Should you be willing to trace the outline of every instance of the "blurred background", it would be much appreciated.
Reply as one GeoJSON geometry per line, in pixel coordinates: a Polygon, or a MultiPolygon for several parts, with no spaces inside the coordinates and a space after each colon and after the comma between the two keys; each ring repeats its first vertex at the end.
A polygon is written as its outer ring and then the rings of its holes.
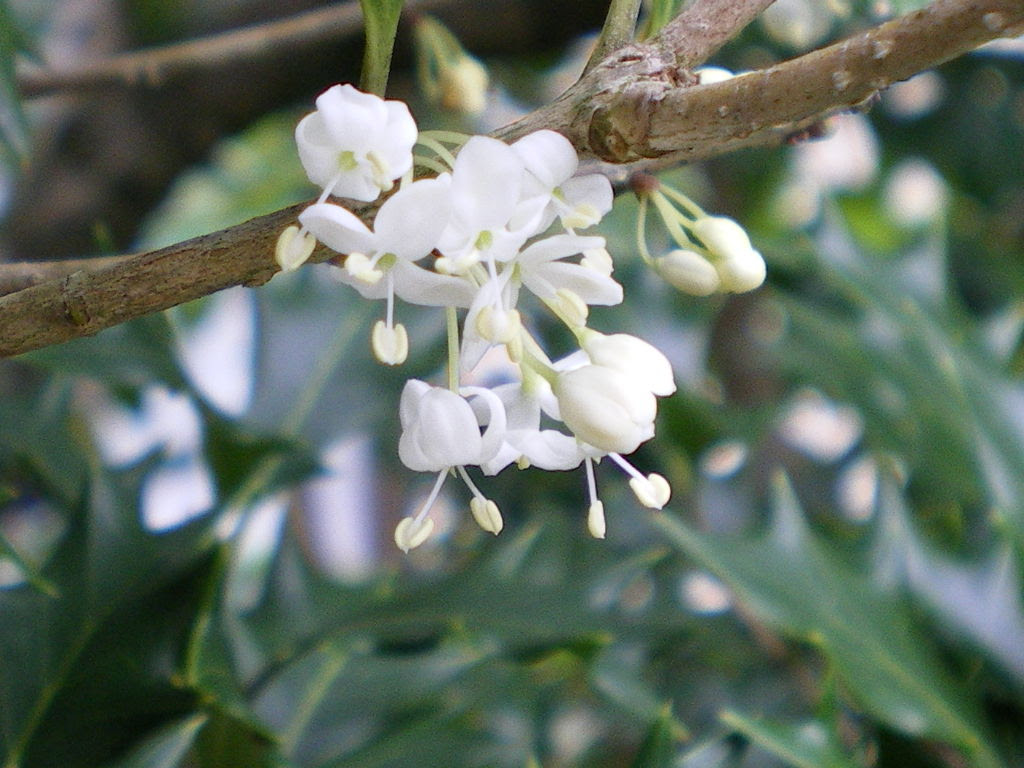
{"type": "MultiPolygon", "coordinates": [[[[404,305],[397,312],[411,334],[411,359],[397,371],[374,363],[367,338],[379,312],[320,265],[0,363],[0,746],[5,768],[47,766],[682,766],[1024,766],[1024,613],[1019,563],[1024,530],[1024,42],[996,44],[890,88],[867,111],[828,120],[819,139],[741,153],[662,174],[707,209],[742,221],[769,265],[766,286],[749,295],[700,299],[681,295],[646,269],[635,252],[636,201],[626,192],[602,224],[627,301],[591,313],[592,328],[634,333],[658,345],[673,362],[680,391],[661,402],[657,438],[637,451],[635,464],[668,477],[675,493],[664,514],[640,509],[621,474],[604,462],[597,475],[609,522],[606,541],[587,536],[584,475],[509,469],[480,485],[501,506],[506,528],[497,538],[478,530],[457,488],[435,508],[436,535],[406,556],[392,542],[395,522],[416,509],[432,483],[397,462],[397,401],[405,378],[439,376],[444,346],[442,313],[404,305]]],[[[280,50],[208,63],[142,83],[39,87],[39,63],[57,70],[320,8],[300,1],[3,0],[4,129],[9,161],[0,172],[0,272],[4,262],[77,258],[155,249],[314,197],[294,151],[293,126],[328,85],[359,81],[360,25],[280,50]]],[[[545,3],[522,0],[438,0],[416,3],[401,24],[388,96],[408,100],[420,127],[485,133],[554,98],[579,75],[607,7],[604,2],[545,3]],[[427,11],[446,25],[491,74],[485,107],[476,115],[449,113],[426,99],[417,84],[413,28],[427,11]]],[[[770,65],[925,3],[781,0],[710,62],[737,71],[770,65]]],[[[554,351],[564,342],[537,318],[554,351]]],[[[652,251],[670,247],[651,226],[652,251]]]]}

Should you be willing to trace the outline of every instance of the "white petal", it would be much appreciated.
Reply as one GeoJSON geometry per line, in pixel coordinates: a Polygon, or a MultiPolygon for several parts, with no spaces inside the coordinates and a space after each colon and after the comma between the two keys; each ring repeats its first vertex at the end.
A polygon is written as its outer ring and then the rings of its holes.
{"type": "MultiPolygon", "coordinates": [[[[399,260],[391,269],[395,294],[405,302],[425,306],[442,306],[469,307],[476,293],[476,287],[463,277],[443,275],[410,262],[399,260]]],[[[383,287],[379,296],[372,296],[355,286],[365,296],[375,298],[384,298],[383,287]]],[[[382,280],[377,286],[387,282],[382,280]]]]}
{"type": "Polygon", "coordinates": [[[441,234],[447,224],[451,212],[450,179],[446,176],[442,178],[417,181],[399,190],[383,204],[375,219],[374,228],[381,251],[394,254],[403,259],[415,261],[429,254],[437,245],[441,234]]]}
{"type": "Polygon", "coordinates": [[[574,437],[555,430],[540,430],[532,432],[518,432],[509,434],[508,441],[519,449],[522,455],[526,456],[532,466],[549,471],[560,471],[574,469],[581,463],[584,457],[578,442],[574,437]]]}
{"type": "Polygon", "coordinates": [[[605,239],[601,237],[591,237],[563,234],[559,234],[537,241],[522,251],[517,260],[521,266],[525,269],[538,264],[555,260],[582,253],[587,250],[605,247],[605,239]]]}
{"type": "Polygon", "coordinates": [[[462,387],[459,392],[465,396],[477,396],[484,400],[488,408],[487,426],[482,436],[478,457],[473,462],[462,462],[467,463],[479,464],[487,461],[495,455],[501,447],[506,432],[506,416],[503,403],[497,395],[489,389],[481,387],[462,387]]]}
{"type": "Polygon", "coordinates": [[[569,179],[560,186],[566,203],[573,207],[583,204],[587,204],[594,207],[602,217],[611,210],[613,203],[613,192],[610,181],[603,174],[590,174],[569,179]]]}
{"type": "Polygon", "coordinates": [[[612,306],[621,303],[623,299],[623,287],[609,276],[602,275],[589,268],[567,262],[556,261],[538,267],[531,272],[523,274],[523,282],[530,291],[543,298],[550,298],[558,289],[565,289],[573,292],[588,305],[612,306]]]}
{"type": "Polygon", "coordinates": [[[406,381],[400,398],[399,411],[401,425],[403,429],[407,427],[414,421],[419,408],[419,401],[432,386],[421,380],[411,379],[406,381]]]}
{"type": "Polygon", "coordinates": [[[510,147],[498,140],[482,136],[475,136],[466,143],[458,154],[452,175],[452,190],[455,218],[460,226],[471,233],[503,227],[513,215],[520,196],[523,168],[521,160],[510,147]]]}
{"type": "Polygon", "coordinates": [[[340,148],[352,151],[359,155],[364,154],[373,144],[387,120],[387,112],[383,100],[372,94],[361,92],[349,84],[333,86],[319,96],[316,100],[317,111],[323,116],[325,129],[332,139],[340,148]]]}
{"type": "Polygon", "coordinates": [[[653,436],[653,423],[657,407],[654,395],[634,378],[616,370],[595,365],[587,365],[558,375],[554,387],[562,419],[579,439],[604,451],[626,454],[635,450],[640,443],[653,436]]]}
{"type": "Polygon", "coordinates": [[[671,364],[662,352],[649,343],[637,337],[627,334],[618,334],[606,335],[591,331],[584,337],[582,346],[594,364],[617,370],[622,373],[636,378],[655,395],[664,396],[673,393],[676,389],[671,364]]]}
{"type": "Polygon", "coordinates": [[[575,149],[569,140],[559,133],[544,129],[529,134],[514,143],[512,147],[521,159],[527,171],[534,175],[546,188],[548,192],[559,186],[574,174],[578,165],[578,157],[575,149]]]}
{"type": "Polygon", "coordinates": [[[330,203],[320,203],[309,206],[299,216],[299,220],[318,240],[339,253],[346,254],[354,252],[367,253],[376,251],[376,238],[366,225],[354,214],[340,206],[330,203]]]}

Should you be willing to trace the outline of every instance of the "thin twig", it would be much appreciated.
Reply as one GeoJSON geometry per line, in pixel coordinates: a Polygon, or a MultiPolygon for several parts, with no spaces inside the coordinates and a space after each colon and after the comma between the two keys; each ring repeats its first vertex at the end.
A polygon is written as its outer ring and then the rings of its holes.
{"type": "Polygon", "coordinates": [[[703,0],[691,4],[665,26],[658,37],[659,46],[673,54],[677,68],[691,68],[701,65],[772,4],[774,0],[703,0]]]}
{"type": "MultiPolygon", "coordinates": [[[[858,103],[893,82],[939,64],[992,39],[1024,31],[1024,4],[1017,0],[937,0],[932,5],[834,45],[765,70],[720,83],[695,86],[656,50],[661,38],[653,38],[649,48],[626,46],[597,67],[559,100],[497,133],[509,139],[543,127],[562,131],[582,153],[620,162],[641,161],[649,165],[704,158],[779,139],[791,130],[858,103]],[[651,60],[629,58],[635,51],[653,52],[651,60]]],[[[224,230],[154,252],[132,256],[97,269],[82,270],[0,298],[0,356],[9,356],[93,333],[116,324],[236,285],[259,285],[278,271],[272,255],[278,231],[295,219],[301,204],[224,230]]],[[[358,207],[354,212],[369,222],[376,206],[358,207]]],[[[320,246],[312,260],[324,261],[333,254],[320,246]]]]}
{"type": "Polygon", "coordinates": [[[601,61],[617,50],[633,40],[634,34],[642,0],[611,0],[606,18],[597,43],[585,67],[585,72],[590,70],[601,61]]]}
{"type": "MultiPolygon", "coordinates": [[[[131,52],[84,64],[76,69],[54,69],[30,65],[19,66],[17,81],[22,97],[31,98],[50,94],[126,86],[157,86],[175,77],[284,54],[318,42],[341,38],[361,31],[363,22],[359,2],[351,0],[283,19],[250,26],[185,42],[131,52]]],[[[427,10],[450,4],[453,0],[406,0],[407,9],[427,10]]]]}

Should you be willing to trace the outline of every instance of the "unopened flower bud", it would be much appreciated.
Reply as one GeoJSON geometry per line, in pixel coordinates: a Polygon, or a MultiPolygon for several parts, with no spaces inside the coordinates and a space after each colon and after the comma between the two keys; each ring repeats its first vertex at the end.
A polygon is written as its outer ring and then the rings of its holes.
{"type": "Polygon", "coordinates": [[[666,479],[659,474],[651,473],[645,478],[635,477],[630,480],[629,484],[637,498],[643,506],[654,509],[662,509],[671,497],[671,489],[666,479]]]}
{"type": "Polygon", "coordinates": [[[694,296],[709,296],[720,288],[721,281],[718,272],[712,264],[699,254],[691,250],[676,249],[655,260],[654,267],[658,274],[668,283],[679,290],[694,296]]]}
{"type": "Polygon", "coordinates": [[[588,530],[593,537],[599,539],[604,539],[606,534],[606,523],[603,502],[596,500],[590,506],[588,511],[587,522],[588,530]]]}
{"type": "Polygon", "coordinates": [[[456,60],[441,67],[438,80],[440,103],[443,108],[471,115],[476,115],[482,112],[486,106],[489,77],[487,70],[479,61],[469,55],[463,55],[456,60]]]}
{"type": "Polygon", "coordinates": [[[375,263],[365,254],[355,252],[348,255],[344,264],[344,269],[354,278],[359,281],[369,285],[377,283],[383,275],[382,271],[376,268],[375,263]]]}
{"type": "Polygon", "coordinates": [[[571,290],[565,288],[561,288],[556,291],[555,303],[557,310],[569,325],[577,327],[585,326],[589,313],[589,307],[578,294],[571,290]]]}
{"type": "Polygon", "coordinates": [[[317,241],[311,233],[305,232],[301,238],[297,237],[300,231],[299,227],[293,225],[284,229],[279,236],[275,249],[275,259],[283,272],[293,271],[303,264],[313,252],[317,241]]]}
{"type": "Polygon", "coordinates": [[[746,231],[734,220],[727,217],[717,216],[706,216],[695,221],[693,225],[693,231],[697,236],[712,253],[722,258],[728,258],[729,254],[746,252],[753,249],[746,231]]]}
{"type": "Polygon", "coordinates": [[[478,496],[474,496],[470,502],[470,509],[474,518],[483,530],[497,535],[503,529],[503,520],[499,510],[495,502],[491,500],[478,496]]]}
{"type": "Polygon", "coordinates": [[[641,338],[627,334],[616,334],[606,335],[589,329],[582,337],[582,346],[593,364],[615,370],[638,379],[655,395],[663,396],[672,394],[676,389],[671,364],[661,351],[641,338]]]}
{"type": "Polygon", "coordinates": [[[371,337],[371,346],[375,357],[381,363],[394,366],[404,363],[408,356],[409,346],[407,332],[403,324],[397,324],[389,327],[383,320],[379,320],[374,326],[371,337]]]}
{"type": "Polygon", "coordinates": [[[724,290],[736,293],[746,292],[756,289],[763,283],[766,276],[766,266],[763,258],[760,253],[752,249],[731,253],[716,266],[724,290]]]}
{"type": "Polygon", "coordinates": [[[414,517],[407,517],[402,519],[396,527],[394,536],[397,546],[406,553],[424,543],[433,531],[434,523],[432,519],[428,517],[418,522],[414,517]]]}
{"type": "Polygon", "coordinates": [[[653,423],[657,408],[655,397],[642,381],[617,370],[596,365],[586,365],[559,374],[552,388],[557,399],[561,418],[578,439],[606,452],[625,454],[631,453],[643,442],[654,435],[653,423]]]}

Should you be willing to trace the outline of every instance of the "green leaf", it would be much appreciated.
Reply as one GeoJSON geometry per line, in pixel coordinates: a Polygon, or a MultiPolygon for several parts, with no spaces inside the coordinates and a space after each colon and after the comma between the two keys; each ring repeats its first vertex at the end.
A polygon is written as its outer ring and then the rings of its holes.
{"type": "Polygon", "coordinates": [[[0,737],[0,752],[5,764],[29,768],[90,766],[100,764],[129,748],[132,736],[194,711],[195,695],[181,686],[176,669],[208,567],[209,523],[203,520],[157,536],[142,529],[134,504],[139,492],[132,473],[115,477],[96,470],[85,509],[69,512],[67,534],[41,572],[58,596],[41,593],[25,585],[0,592],[0,737]]]}
{"type": "Polygon", "coordinates": [[[654,36],[670,21],[678,14],[682,4],[680,0],[653,0],[646,4],[647,11],[644,23],[642,39],[647,39],[654,36]]]}
{"type": "Polygon", "coordinates": [[[360,86],[362,90],[383,97],[385,93],[390,70],[393,48],[403,4],[403,0],[360,0],[364,21],[366,40],[360,86]]]}
{"type": "Polygon", "coordinates": [[[683,735],[672,713],[672,705],[665,705],[659,716],[651,725],[647,732],[640,750],[632,765],[636,768],[672,768],[675,764],[678,749],[677,745],[683,735]]]}
{"type": "Polygon", "coordinates": [[[992,750],[976,697],[971,695],[970,688],[957,681],[942,662],[934,645],[914,622],[905,604],[856,572],[813,537],[787,481],[782,476],[776,481],[773,526],[767,535],[757,540],[727,540],[701,534],[677,519],[664,513],[653,516],[655,524],[675,545],[725,580],[754,614],[775,628],[817,646],[833,665],[844,685],[863,709],[892,728],[911,735],[929,737],[957,745],[971,755],[976,765],[990,768],[1002,764],[992,750]]]}
{"type": "Polygon", "coordinates": [[[179,768],[193,745],[199,732],[208,721],[208,716],[204,714],[195,714],[161,727],[143,739],[125,755],[110,765],[109,768],[179,768]]]}
{"type": "Polygon", "coordinates": [[[794,768],[857,768],[858,763],[845,755],[835,733],[818,720],[796,724],[784,723],[750,718],[733,711],[725,711],[720,716],[723,723],[794,768]]]}
{"type": "Polygon", "coordinates": [[[7,0],[0,0],[0,153],[10,166],[23,166],[27,161],[29,149],[28,126],[17,87],[15,63],[15,55],[31,52],[31,43],[27,35],[20,25],[7,0]]]}

